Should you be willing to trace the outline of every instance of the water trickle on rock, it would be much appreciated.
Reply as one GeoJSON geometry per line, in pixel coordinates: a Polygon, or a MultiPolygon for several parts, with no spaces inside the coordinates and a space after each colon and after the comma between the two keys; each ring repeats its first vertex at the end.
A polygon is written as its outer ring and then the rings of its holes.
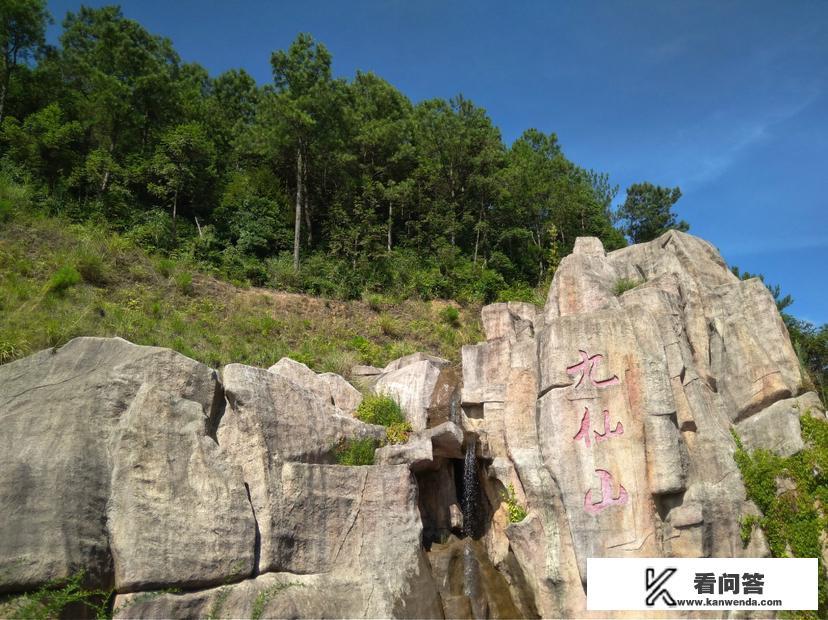
{"type": "Polygon", "coordinates": [[[475,453],[476,440],[472,436],[467,443],[464,461],[462,509],[463,515],[463,530],[465,535],[474,538],[478,537],[480,509],[479,502],[479,485],[477,471],[477,461],[475,453]]]}

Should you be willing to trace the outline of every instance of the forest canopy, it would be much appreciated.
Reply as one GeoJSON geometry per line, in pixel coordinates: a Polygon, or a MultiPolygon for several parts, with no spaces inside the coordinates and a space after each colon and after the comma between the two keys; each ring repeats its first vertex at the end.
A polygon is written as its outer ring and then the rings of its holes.
{"type": "MultiPolygon", "coordinates": [[[[1,0],[3,62],[0,77],[0,155],[3,172],[39,186],[46,211],[76,220],[98,220],[153,251],[188,255],[202,265],[232,279],[348,298],[374,290],[424,298],[442,297],[486,301],[530,295],[531,289],[547,281],[578,235],[595,235],[611,250],[627,244],[621,228],[616,227],[611,207],[618,190],[605,174],[584,168],[568,160],[556,136],[530,128],[508,146],[484,109],[463,96],[414,102],[379,76],[358,71],[351,80],[332,76],[330,51],[307,34],[299,34],[288,49],[271,53],[272,82],[261,86],[241,68],[213,77],[199,64],[182,62],[169,39],[154,35],[113,6],[83,8],[64,17],[58,46],[46,46],[44,32],[50,18],[43,0],[1,0]]],[[[655,236],[675,222],[668,217],[648,224],[647,233],[655,236]]]]}

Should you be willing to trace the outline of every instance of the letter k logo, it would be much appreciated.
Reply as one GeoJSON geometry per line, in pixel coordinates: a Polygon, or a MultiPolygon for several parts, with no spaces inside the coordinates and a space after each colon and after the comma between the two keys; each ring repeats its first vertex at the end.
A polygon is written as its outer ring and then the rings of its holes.
{"type": "Polygon", "coordinates": [[[648,607],[653,607],[660,597],[667,606],[675,606],[676,603],[670,592],[663,586],[676,571],[676,568],[666,568],[656,577],[654,568],[647,568],[645,578],[646,591],[647,591],[645,602],[648,607]]]}

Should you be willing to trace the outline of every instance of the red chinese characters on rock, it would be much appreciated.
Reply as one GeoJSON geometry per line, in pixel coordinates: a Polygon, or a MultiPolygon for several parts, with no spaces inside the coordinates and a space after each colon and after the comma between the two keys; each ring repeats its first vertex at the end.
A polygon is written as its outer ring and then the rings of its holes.
{"type": "MultiPolygon", "coordinates": [[[[614,483],[612,475],[608,471],[596,468],[595,472],[600,479],[601,487],[601,501],[593,503],[592,489],[587,490],[584,499],[584,509],[588,514],[595,515],[612,506],[619,505],[625,505],[628,501],[628,493],[622,485],[618,485],[619,490],[617,496],[613,497],[613,489],[614,483]]],[[[625,432],[623,425],[619,420],[612,430],[609,410],[603,409],[603,432],[591,431],[590,411],[586,406],[578,432],[573,436],[573,441],[577,442],[583,440],[586,448],[591,448],[593,442],[599,443],[621,435],[625,432]]],[[[598,388],[603,388],[620,384],[620,380],[616,375],[603,379],[594,379],[593,374],[594,369],[603,359],[603,355],[598,354],[590,356],[585,350],[579,350],[581,361],[566,368],[566,372],[571,375],[580,374],[574,386],[576,390],[587,376],[592,385],[598,388]]]]}
{"type": "Polygon", "coordinates": [[[612,497],[613,483],[613,478],[611,474],[605,470],[599,469],[595,470],[601,480],[601,490],[602,498],[600,502],[593,503],[592,496],[592,489],[587,490],[584,500],[584,510],[590,514],[595,515],[609,507],[615,505],[625,505],[628,500],[628,494],[625,488],[619,484],[619,494],[614,498],[612,497]]]}
{"type": "MultiPolygon", "coordinates": [[[[604,432],[593,431],[596,443],[598,443],[623,434],[624,430],[623,425],[620,421],[616,423],[615,430],[610,430],[609,410],[603,410],[603,418],[604,432]]],[[[579,431],[573,438],[576,441],[583,439],[587,449],[591,447],[590,426],[591,425],[589,409],[585,407],[585,411],[581,423],[579,431]]]]}
{"type": "Polygon", "coordinates": [[[620,382],[619,378],[615,375],[609,378],[600,380],[593,378],[593,372],[595,368],[603,359],[603,355],[597,354],[590,357],[586,351],[579,350],[581,361],[566,368],[566,373],[572,375],[580,373],[578,380],[574,387],[576,388],[580,386],[585,376],[587,376],[593,386],[601,388],[619,384],[620,382]]]}

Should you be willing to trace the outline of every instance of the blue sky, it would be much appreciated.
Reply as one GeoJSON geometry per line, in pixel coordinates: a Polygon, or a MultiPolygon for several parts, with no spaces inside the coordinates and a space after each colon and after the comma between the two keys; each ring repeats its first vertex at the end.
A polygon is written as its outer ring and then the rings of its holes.
{"type": "MultiPolygon", "coordinates": [[[[151,32],[169,37],[184,60],[199,62],[213,74],[242,66],[262,84],[270,81],[270,51],[286,48],[298,32],[308,32],[331,49],[336,76],[352,77],[357,69],[377,72],[415,101],[461,93],[486,109],[508,143],[529,127],[557,133],[567,155],[580,165],[606,172],[622,190],[638,180],[680,187],[684,195],[675,208],[691,225],[691,232],[714,242],[730,265],[765,275],[795,297],[793,314],[817,323],[828,322],[828,260],[828,1],[763,2],[616,1],[608,2],[441,2],[426,0],[268,2],[201,0],[128,0],[121,3],[125,15],[144,24],[151,32]]],[[[73,0],[51,0],[48,6],[57,20],[49,35],[54,42],[64,15],[82,4],[73,0]]]]}

